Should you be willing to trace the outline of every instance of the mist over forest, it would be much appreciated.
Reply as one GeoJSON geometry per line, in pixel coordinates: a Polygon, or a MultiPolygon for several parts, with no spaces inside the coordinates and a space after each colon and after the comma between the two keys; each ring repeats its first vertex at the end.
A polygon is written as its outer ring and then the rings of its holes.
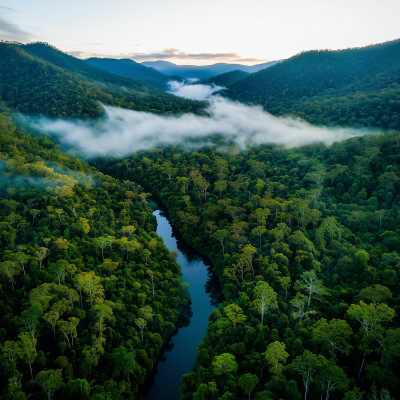
{"type": "Polygon", "coordinates": [[[138,63],[131,60],[94,57],[83,60],[67,54],[47,43],[0,42],[0,390],[4,399],[151,400],[156,390],[170,400],[265,400],[363,400],[399,399],[400,313],[400,39],[357,49],[306,51],[287,59],[248,68],[216,65],[199,68],[204,77],[190,76],[187,67],[158,71],[166,63],[138,63]],[[205,291],[214,310],[200,323],[193,306],[196,294],[182,272],[183,256],[204,262],[205,291]],[[174,359],[178,366],[193,352],[191,367],[179,378],[179,386],[161,387],[162,364],[174,359]],[[192,348],[176,353],[173,342],[191,324],[204,330],[204,338],[192,348]],[[156,209],[168,220],[180,246],[177,253],[157,232],[156,209]]]}

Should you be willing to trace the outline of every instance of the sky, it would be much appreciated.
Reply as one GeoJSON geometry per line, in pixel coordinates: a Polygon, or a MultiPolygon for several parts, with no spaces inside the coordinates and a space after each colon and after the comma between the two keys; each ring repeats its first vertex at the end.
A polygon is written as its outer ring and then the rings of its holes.
{"type": "Polygon", "coordinates": [[[398,22],[400,0],[174,0],[72,0],[60,2],[52,0],[0,0],[0,39],[23,42],[42,41],[47,42],[68,53],[80,58],[96,57],[129,58],[139,62],[163,60],[182,65],[206,65],[222,62],[250,65],[288,58],[302,51],[317,49],[338,49],[364,46],[400,38],[400,26],[398,22]]]}

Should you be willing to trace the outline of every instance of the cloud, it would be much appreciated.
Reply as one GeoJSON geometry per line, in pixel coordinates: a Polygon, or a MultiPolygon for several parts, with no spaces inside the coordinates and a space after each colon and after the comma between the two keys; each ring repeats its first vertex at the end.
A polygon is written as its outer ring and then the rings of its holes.
{"type": "Polygon", "coordinates": [[[4,6],[0,6],[0,39],[7,41],[27,42],[33,39],[35,37],[31,33],[14,23],[9,21],[5,15],[7,14],[11,14],[14,10],[4,6]]]}
{"type": "Polygon", "coordinates": [[[154,114],[104,106],[105,114],[105,119],[94,127],[92,122],[43,119],[39,120],[37,125],[48,132],[58,136],[60,141],[87,157],[96,157],[101,154],[125,155],[135,151],[177,143],[193,138],[206,144],[208,135],[219,134],[236,143],[243,148],[248,144],[252,145],[265,144],[282,144],[287,148],[319,142],[331,143],[367,133],[366,131],[344,128],[338,128],[316,127],[298,119],[287,117],[276,117],[263,111],[261,107],[245,105],[214,96],[210,101],[206,110],[210,116],[198,116],[191,114],[187,114],[175,116],[159,116],[154,114]]]}
{"type": "Polygon", "coordinates": [[[241,61],[246,62],[264,62],[269,61],[264,59],[250,58],[243,58],[236,53],[188,53],[180,51],[174,48],[169,49],[165,49],[159,52],[149,53],[134,53],[129,56],[127,56],[133,60],[148,61],[158,60],[177,59],[210,60],[229,62],[241,61]]]}
{"type": "Polygon", "coordinates": [[[106,56],[102,55],[96,55],[93,53],[89,53],[81,51],[69,51],[66,53],[74,57],[81,59],[93,57],[98,57],[102,58],[106,56]]]}
{"type": "MultiPolygon", "coordinates": [[[[192,84],[187,84],[183,82],[169,81],[167,85],[169,88],[168,92],[177,96],[200,101],[205,100],[210,97],[213,93],[223,89],[223,87],[214,85],[192,84]]],[[[187,80],[191,83],[195,82],[199,79],[192,79],[187,80]]]]}
{"type": "Polygon", "coordinates": [[[84,51],[70,51],[67,53],[78,58],[86,58],[95,57],[104,58],[129,59],[142,62],[146,61],[165,60],[193,60],[200,61],[223,62],[229,62],[233,63],[242,62],[252,62],[261,63],[269,61],[265,59],[251,58],[243,58],[236,53],[187,53],[175,48],[169,48],[158,52],[146,53],[123,53],[115,54],[95,53],[84,51]]]}

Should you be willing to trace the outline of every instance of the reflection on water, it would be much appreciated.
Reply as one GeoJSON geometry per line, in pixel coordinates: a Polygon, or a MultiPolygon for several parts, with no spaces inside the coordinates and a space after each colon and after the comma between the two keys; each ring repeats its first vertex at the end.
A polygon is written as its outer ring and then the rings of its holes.
{"type": "Polygon", "coordinates": [[[170,340],[164,347],[154,372],[147,377],[143,386],[142,395],[148,400],[179,400],[181,382],[181,375],[192,372],[197,352],[196,348],[206,334],[209,314],[223,301],[220,286],[217,278],[212,272],[208,261],[200,256],[194,249],[183,241],[179,233],[172,228],[163,211],[158,210],[153,213],[157,219],[157,234],[162,237],[166,246],[172,251],[178,251],[179,255],[177,261],[181,267],[184,281],[190,284],[189,289],[191,300],[178,320],[177,328],[170,340]]]}

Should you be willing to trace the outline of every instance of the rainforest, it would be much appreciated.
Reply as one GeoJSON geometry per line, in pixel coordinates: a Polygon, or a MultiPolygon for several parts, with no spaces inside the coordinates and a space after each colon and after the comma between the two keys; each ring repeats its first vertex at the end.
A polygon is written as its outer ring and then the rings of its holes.
{"type": "Polygon", "coordinates": [[[143,399],[202,400],[398,399],[400,387],[400,207],[399,40],[359,49],[305,52],[251,74],[237,70],[207,79],[201,85],[227,85],[202,102],[171,95],[163,85],[171,80],[193,83],[137,67],[128,73],[104,68],[101,59],[80,60],[42,42],[25,45],[14,42],[0,42],[0,392],[3,399],[139,400],[143,399]],[[249,119],[228,129],[226,121],[235,115],[250,115],[249,119]],[[214,111],[222,104],[233,113],[222,116],[214,111]],[[120,125],[104,125],[114,114],[120,125]],[[126,136],[116,136],[122,125],[126,136]],[[171,380],[161,375],[176,372],[171,380]]]}

